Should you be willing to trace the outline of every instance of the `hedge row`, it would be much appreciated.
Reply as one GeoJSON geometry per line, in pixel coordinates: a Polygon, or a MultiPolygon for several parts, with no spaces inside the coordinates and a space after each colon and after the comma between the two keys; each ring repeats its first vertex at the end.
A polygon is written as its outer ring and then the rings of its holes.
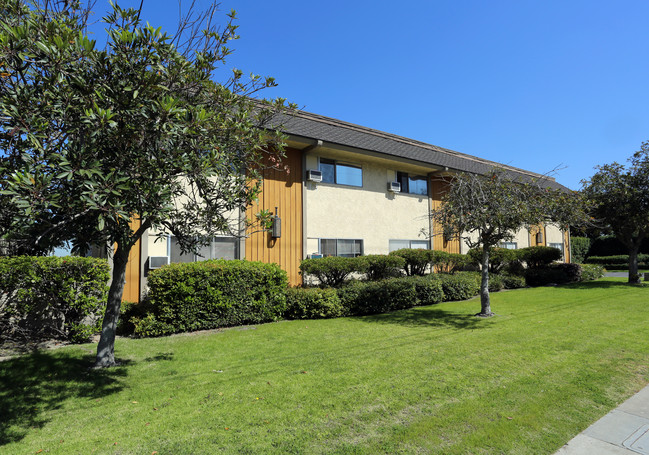
{"type": "MultiPolygon", "coordinates": [[[[629,266],[629,255],[614,255],[612,256],[592,256],[587,258],[586,262],[592,264],[598,264],[606,266],[629,266]]],[[[638,254],[638,262],[645,264],[649,263],[649,254],[638,254]]]]}
{"type": "Polygon", "coordinates": [[[146,300],[140,304],[132,306],[123,317],[134,326],[134,333],[139,336],[157,336],[174,333],[273,321],[282,318],[286,309],[286,291],[288,284],[287,274],[277,265],[257,262],[221,259],[190,263],[174,264],[150,272],[148,279],[149,292],[146,300]]]}
{"type": "Polygon", "coordinates": [[[76,257],[41,257],[20,256],[16,257],[0,257],[0,341],[17,338],[27,341],[50,338],[74,342],[83,342],[88,340],[91,335],[99,331],[107,298],[109,274],[109,267],[107,261],[103,259],[76,257]]]}

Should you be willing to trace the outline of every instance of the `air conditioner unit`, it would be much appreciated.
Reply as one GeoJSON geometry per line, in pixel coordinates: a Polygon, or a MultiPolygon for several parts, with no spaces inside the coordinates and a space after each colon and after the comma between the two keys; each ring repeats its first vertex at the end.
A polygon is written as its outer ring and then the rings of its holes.
{"type": "Polygon", "coordinates": [[[307,255],[307,258],[312,259],[318,259],[323,257],[324,256],[320,253],[312,253],[307,255]]]}
{"type": "Polygon", "coordinates": [[[400,193],[401,189],[401,185],[400,182],[388,182],[387,187],[388,191],[395,193],[400,193]]]}
{"type": "Polygon", "coordinates": [[[307,171],[307,180],[310,181],[318,183],[318,182],[322,182],[322,171],[318,170],[314,170],[312,169],[307,171]]]}
{"type": "Polygon", "coordinates": [[[158,269],[165,265],[169,265],[169,257],[167,256],[149,256],[149,264],[148,268],[151,270],[156,269],[158,269]]]}

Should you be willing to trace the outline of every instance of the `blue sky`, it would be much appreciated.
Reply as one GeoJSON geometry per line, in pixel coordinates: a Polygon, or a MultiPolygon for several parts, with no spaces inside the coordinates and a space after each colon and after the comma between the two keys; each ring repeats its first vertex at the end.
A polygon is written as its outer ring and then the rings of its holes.
{"type": "MultiPolygon", "coordinates": [[[[594,166],[614,161],[625,162],[649,137],[649,35],[647,31],[649,4],[646,0],[623,0],[615,2],[597,0],[415,1],[276,1],[222,0],[222,10],[236,9],[241,39],[233,42],[234,53],[225,66],[276,78],[279,86],[266,92],[267,97],[285,97],[306,110],[541,173],[562,167],[555,176],[560,183],[579,190],[580,180],[592,176],[594,166]]],[[[144,0],[142,18],[171,32],[178,18],[177,0],[144,0]]],[[[139,6],[139,0],[118,2],[123,6],[139,6]]],[[[98,0],[98,10],[107,6],[108,1],[98,0]]]]}

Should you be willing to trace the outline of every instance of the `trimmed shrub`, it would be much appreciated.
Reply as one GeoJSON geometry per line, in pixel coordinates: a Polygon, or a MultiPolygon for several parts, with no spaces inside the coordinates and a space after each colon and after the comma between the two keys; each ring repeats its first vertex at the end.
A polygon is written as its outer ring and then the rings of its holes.
{"type": "MultiPolygon", "coordinates": [[[[593,256],[589,257],[586,261],[587,263],[605,265],[603,266],[622,267],[628,267],[629,263],[629,255],[625,254],[626,255],[602,256],[593,256]]],[[[645,254],[638,254],[638,263],[646,264],[649,260],[649,255],[645,254]]]]}
{"type": "MultiPolygon", "coordinates": [[[[509,249],[496,247],[491,250],[489,262],[489,273],[499,273],[510,264],[518,260],[518,250],[509,249]]],[[[468,261],[480,267],[482,262],[483,249],[481,248],[470,249],[467,255],[468,261]]]]}
{"type": "Polygon", "coordinates": [[[455,272],[463,269],[469,261],[467,255],[452,253],[441,251],[433,251],[433,263],[437,271],[443,273],[455,273],[455,272]]]}
{"type": "Polygon", "coordinates": [[[512,274],[501,274],[500,277],[502,280],[503,285],[505,289],[515,289],[522,288],[526,287],[526,281],[524,276],[512,274]]]}
{"type": "Polygon", "coordinates": [[[272,321],[277,320],[284,315],[286,308],[286,292],[288,281],[286,273],[278,265],[240,260],[210,260],[201,262],[173,264],[150,272],[148,279],[149,292],[145,304],[145,316],[130,319],[135,327],[135,334],[139,336],[157,336],[166,334],[272,321]]]}
{"type": "Polygon", "coordinates": [[[534,247],[529,247],[518,250],[520,259],[526,262],[528,268],[536,268],[548,266],[553,262],[562,258],[562,252],[557,248],[542,246],[532,246],[534,247]]]}
{"type": "Polygon", "coordinates": [[[414,307],[418,303],[416,289],[414,283],[406,279],[400,278],[394,278],[380,281],[368,282],[363,282],[355,281],[337,290],[338,294],[345,308],[349,310],[349,314],[354,315],[366,315],[382,313],[414,307]]]}
{"type": "Polygon", "coordinates": [[[431,274],[424,277],[417,276],[405,278],[414,284],[418,301],[417,305],[430,305],[439,303],[444,301],[444,294],[441,281],[436,274],[431,274]]]}
{"type": "Polygon", "coordinates": [[[423,249],[411,249],[405,248],[390,252],[389,255],[402,257],[405,261],[404,269],[407,276],[414,276],[416,275],[421,276],[425,275],[429,265],[433,262],[434,253],[433,250],[423,249]]]}
{"type": "Polygon", "coordinates": [[[542,286],[552,284],[563,284],[573,282],[581,281],[581,274],[582,270],[580,264],[566,263],[562,263],[560,264],[552,264],[544,267],[540,267],[529,269],[526,274],[526,283],[530,286],[542,286]]]}
{"type": "Polygon", "coordinates": [[[288,319],[309,319],[334,318],[344,316],[344,307],[335,289],[329,288],[301,288],[289,288],[287,291],[287,308],[284,316],[288,319]]]}
{"type": "Polygon", "coordinates": [[[109,274],[109,266],[105,259],[77,257],[42,257],[20,256],[18,257],[0,257],[0,340],[18,338],[30,341],[45,338],[52,338],[74,342],[84,342],[100,330],[100,325],[107,299],[109,274]]]}
{"type": "Polygon", "coordinates": [[[372,281],[395,277],[401,275],[401,269],[403,269],[405,264],[405,259],[399,256],[391,255],[367,255],[361,257],[367,262],[367,279],[372,281]]]}
{"type": "Polygon", "coordinates": [[[501,276],[497,274],[491,274],[490,272],[489,277],[489,282],[488,284],[489,292],[496,292],[500,291],[505,288],[504,287],[504,282],[501,276]]]}
{"type": "Polygon", "coordinates": [[[604,276],[605,270],[603,266],[596,264],[580,264],[582,270],[581,277],[581,281],[590,281],[595,280],[604,276]]]}
{"type": "Polygon", "coordinates": [[[571,262],[578,263],[583,263],[588,254],[591,244],[591,240],[587,237],[581,237],[575,236],[570,238],[571,254],[571,262]]]}
{"type": "Polygon", "coordinates": [[[368,264],[364,257],[342,257],[332,256],[315,259],[306,259],[301,262],[300,266],[300,270],[303,275],[311,275],[318,279],[320,285],[326,287],[336,287],[341,285],[352,273],[357,272],[362,273],[367,272],[368,264]]]}
{"type": "Polygon", "coordinates": [[[444,295],[444,300],[448,301],[465,300],[478,295],[480,287],[479,284],[479,274],[475,272],[459,272],[453,275],[447,274],[439,274],[440,279],[444,295]]]}

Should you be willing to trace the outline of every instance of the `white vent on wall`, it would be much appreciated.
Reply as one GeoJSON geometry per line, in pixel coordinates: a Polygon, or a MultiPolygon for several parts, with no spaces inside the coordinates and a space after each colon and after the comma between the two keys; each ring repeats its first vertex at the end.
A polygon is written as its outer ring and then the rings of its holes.
{"type": "Polygon", "coordinates": [[[313,169],[307,171],[307,180],[310,181],[318,183],[318,182],[322,182],[322,172],[319,170],[313,170],[313,169]]]}
{"type": "Polygon", "coordinates": [[[387,187],[388,191],[395,193],[400,193],[401,189],[401,185],[400,182],[388,182],[387,187]]]}
{"type": "Polygon", "coordinates": [[[169,257],[167,256],[149,256],[149,269],[158,269],[165,265],[169,265],[169,257]]]}

